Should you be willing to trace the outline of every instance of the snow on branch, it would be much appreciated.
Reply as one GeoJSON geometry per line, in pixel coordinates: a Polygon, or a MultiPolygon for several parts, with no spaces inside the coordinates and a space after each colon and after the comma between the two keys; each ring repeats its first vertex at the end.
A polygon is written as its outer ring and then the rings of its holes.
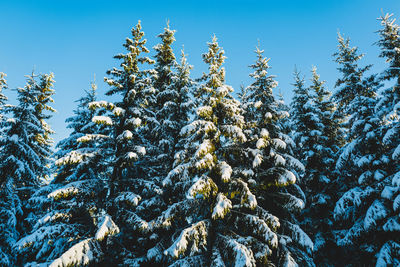
{"type": "Polygon", "coordinates": [[[73,246],[58,258],[51,263],[48,267],[54,267],[75,266],[82,266],[97,262],[103,255],[98,241],[92,238],[88,238],[78,243],[73,246]]]}
{"type": "Polygon", "coordinates": [[[183,230],[180,235],[169,248],[164,251],[164,254],[173,258],[177,258],[181,255],[185,254],[189,254],[191,256],[207,250],[207,246],[208,230],[210,226],[210,222],[207,220],[203,220],[193,224],[189,227],[183,230]],[[191,247],[189,248],[189,244],[191,247]]]}
{"type": "Polygon", "coordinates": [[[225,196],[221,193],[220,192],[217,196],[216,203],[213,209],[212,215],[212,219],[216,220],[214,219],[224,218],[225,216],[229,211],[232,207],[232,204],[230,200],[225,196]]]}
{"type": "Polygon", "coordinates": [[[95,239],[100,241],[104,239],[106,236],[110,235],[114,235],[120,232],[119,228],[118,227],[113,221],[109,215],[105,215],[99,219],[99,225],[100,225],[95,235],[95,239]]]}

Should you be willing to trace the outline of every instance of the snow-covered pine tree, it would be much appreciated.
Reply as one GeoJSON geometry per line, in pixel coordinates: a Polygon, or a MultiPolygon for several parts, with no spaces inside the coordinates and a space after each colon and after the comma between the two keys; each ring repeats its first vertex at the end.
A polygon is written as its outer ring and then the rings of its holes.
{"type": "MultiPolygon", "coordinates": [[[[284,117],[280,119],[278,123],[280,124],[281,129],[283,133],[289,136],[290,136],[291,131],[290,118],[290,106],[289,106],[285,103],[283,95],[281,91],[279,90],[277,97],[278,106],[277,108],[283,112],[287,112],[287,113],[284,117]]],[[[291,148],[294,149],[294,147],[291,148]]]]}
{"type": "MultiPolygon", "coordinates": [[[[15,230],[15,225],[13,225],[12,220],[10,224],[7,220],[12,217],[10,215],[14,216],[15,212],[10,214],[8,210],[9,208],[8,203],[13,200],[6,198],[13,198],[13,193],[12,188],[7,188],[11,185],[1,178],[0,183],[0,231],[3,233],[0,239],[0,264],[5,266],[11,264],[10,254],[10,249],[12,245],[15,240],[16,235],[15,230]]],[[[0,119],[1,127],[5,126],[3,125],[4,114],[4,108],[7,98],[2,91],[7,88],[6,74],[0,72],[0,119]]],[[[1,131],[0,138],[3,138],[3,133],[1,131]]]]}
{"type": "Polygon", "coordinates": [[[361,81],[364,75],[373,65],[367,65],[363,67],[359,67],[359,62],[364,56],[364,54],[360,54],[357,47],[350,47],[350,38],[345,38],[338,32],[338,51],[333,54],[335,61],[339,65],[337,69],[341,73],[342,77],[338,78],[335,85],[336,90],[332,96],[338,105],[338,112],[342,112],[344,117],[350,116],[351,112],[349,106],[353,99],[360,94],[370,96],[368,91],[364,91],[364,87],[361,81]]]}
{"type": "MultiPolygon", "coordinates": [[[[179,139],[179,132],[189,121],[189,114],[193,106],[193,102],[190,97],[190,91],[194,83],[189,76],[192,66],[188,65],[184,52],[182,50],[181,60],[180,64],[177,63],[171,46],[175,40],[174,35],[175,31],[170,29],[168,25],[160,35],[161,43],[153,47],[156,51],[155,60],[155,72],[153,78],[153,86],[155,90],[154,101],[149,107],[155,114],[155,120],[149,122],[150,127],[146,127],[147,131],[141,132],[148,140],[148,149],[145,157],[150,163],[150,169],[147,173],[149,179],[155,179],[159,185],[162,179],[166,177],[168,173],[173,167],[174,157],[179,139]]],[[[166,207],[158,207],[164,209],[166,207]]]]}
{"type": "Polygon", "coordinates": [[[298,93],[307,94],[308,98],[307,102],[301,106],[297,103],[293,102],[292,116],[295,120],[293,126],[293,130],[295,138],[301,146],[306,149],[299,156],[305,166],[305,172],[303,173],[301,183],[306,195],[307,204],[302,214],[303,218],[301,225],[303,226],[307,233],[310,233],[314,242],[314,260],[317,265],[326,264],[335,259],[335,250],[331,227],[333,219],[332,212],[334,203],[332,199],[336,192],[332,191],[331,180],[336,178],[335,171],[336,153],[338,149],[337,141],[339,136],[340,122],[336,120],[334,116],[335,106],[331,100],[329,91],[325,90],[324,82],[317,73],[316,67],[313,67],[312,72],[311,86],[307,89],[304,89],[304,85],[297,75],[295,75],[295,98],[305,98],[297,95],[298,93]],[[301,130],[305,130],[304,134],[301,130]]]}
{"type": "Polygon", "coordinates": [[[347,143],[341,151],[336,164],[339,173],[338,177],[334,182],[340,197],[335,206],[334,211],[336,243],[343,248],[341,255],[342,264],[368,265],[375,261],[375,257],[385,240],[383,233],[384,220],[387,216],[386,201],[382,190],[386,183],[385,178],[387,174],[387,158],[383,153],[381,142],[382,137],[380,130],[381,123],[374,111],[377,99],[376,93],[380,85],[375,75],[367,76],[365,72],[369,69],[370,65],[362,68],[357,65],[362,56],[357,54],[357,48],[350,48],[348,38],[345,42],[339,37],[339,51],[336,60],[339,64],[339,70],[343,76],[337,83],[340,92],[346,87],[353,91],[341,95],[342,105],[347,115],[347,143]]]}
{"type": "MultiPolygon", "coordinates": [[[[6,96],[4,95],[3,90],[7,88],[6,74],[0,72],[0,124],[3,119],[4,106],[7,100],[8,100],[6,96]]],[[[1,132],[0,134],[1,136],[1,132]]]]}
{"type": "MultiPolygon", "coordinates": [[[[353,138],[349,132],[351,128],[350,116],[354,111],[349,108],[354,106],[350,105],[356,96],[361,96],[370,97],[374,95],[373,91],[367,90],[364,83],[367,82],[366,73],[371,67],[371,64],[361,68],[358,63],[363,57],[365,55],[358,53],[358,47],[351,47],[349,38],[344,38],[338,33],[338,51],[333,55],[335,60],[339,66],[337,68],[341,75],[335,83],[336,90],[332,96],[337,108],[333,115],[341,122],[341,126],[343,134],[343,143],[349,144],[353,138]]],[[[342,148],[339,154],[343,154],[338,159],[337,166],[340,173],[336,182],[339,197],[350,188],[351,188],[357,183],[352,174],[348,172],[352,167],[347,165],[351,163],[342,158],[347,154],[343,152],[348,149],[342,148]]],[[[371,76],[370,78],[375,78],[371,76]]]]}
{"type": "Polygon", "coordinates": [[[181,132],[185,145],[175,156],[175,167],[169,174],[164,182],[167,187],[171,187],[178,194],[177,201],[166,210],[158,219],[151,223],[152,228],[171,229],[169,237],[159,243],[146,254],[149,261],[167,264],[194,266],[198,265],[225,266],[224,264],[240,266],[253,266],[257,264],[268,264],[273,249],[278,246],[278,238],[275,231],[279,224],[278,219],[267,211],[258,206],[256,197],[251,191],[248,176],[239,159],[242,143],[247,140],[241,128],[245,125],[239,102],[232,97],[233,88],[225,84],[225,72],[222,66],[225,59],[224,52],[219,46],[215,37],[212,42],[208,44],[208,52],[203,55],[203,61],[209,65],[209,72],[203,75],[195,91],[198,106],[193,122],[183,128],[181,132]]]}
{"type": "Polygon", "coordinates": [[[104,157],[103,163],[107,170],[103,175],[109,189],[105,206],[107,212],[115,221],[121,234],[107,240],[107,255],[104,259],[103,264],[113,262],[129,265],[144,253],[151,239],[151,233],[148,228],[147,218],[153,216],[163,207],[162,190],[154,180],[149,178],[147,174],[149,161],[144,157],[147,149],[151,145],[146,134],[155,120],[154,111],[150,108],[153,103],[155,90],[152,86],[153,69],[141,69],[147,64],[154,64],[153,60],[142,54],[150,51],[145,47],[146,41],[140,22],[132,30],[132,38],[127,38],[125,43],[126,53],[119,54],[114,57],[121,61],[120,68],[113,68],[106,73],[110,76],[104,80],[111,86],[106,95],[117,95],[122,98],[114,102],[99,101],[89,104],[90,108],[95,109],[99,108],[109,111],[101,116],[93,116],[92,121],[107,126],[109,134],[95,136],[87,135],[83,138],[87,141],[98,141],[104,157]]]}
{"type": "Polygon", "coordinates": [[[263,51],[256,47],[257,61],[250,66],[254,71],[249,75],[255,80],[252,84],[246,88],[246,95],[243,100],[243,105],[245,109],[245,120],[249,127],[246,131],[248,141],[243,150],[247,164],[247,177],[250,189],[257,196],[258,206],[269,214],[273,214],[279,224],[273,227],[279,241],[274,248],[269,262],[280,266],[295,264],[306,266],[313,266],[312,256],[313,244],[311,240],[303,230],[297,225],[296,214],[305,207],[305,195],[296,182],[298,171],[304,170],[304,166],[294,157],[292,149],[295,145],[291,138],[283,132],[281,121],[288,116],[288,112],[280,109],[280,104],[273,95],[273,91],[277,86],[277,82],[274,80],[275,76],[268,74],[270,68],[268,59],[263,56],[263,51]]]}
{"type": "Polygon", "coordinates": [[[153,78],[154,98],[150,103],[149,108],[154,114],[154,120],[149,121],[150,127],[146,127],[142,130],[148,130],[142,133],[148,141],[145,158],[149,161],[147,170],[145,171],[148,177],[164,177],[172,167],[174,147],[175,143],[174,137],[180,130],[179,126],[168,118],[173,114],[175,104],[174,101],[177,95],[174,87],[172,87],[173,68],[176,63],[176,59],[172,47],[175,37],[174,38],[175,31],[169,28],[169,22],[162,33],[158,35],[162,42],[153,47],[156,52],[155,59],[155,65],[153,78]]]}
{"type": "Polygon", "coordinates": [[[2,233],[0,238],[1,256],[1,264],[5,266],[11,266],[16,264],[16,254],[13,247],[19,237],[25,230],[25,220],[26,216],[24,212],[25,207],[22,202],[28,198],[37,187],[39,183],[39,176],[42,169],[40,156],[35,152],[39,150],[39,146],[35,141],[35,137],[39,134],[43,134],[43,129],[40,122],[34,114],[37,101],[35,93],[32,88],[28,79],[27,85],[23,88],[17,88],[17,95],[18,105],[5,105],[4,112],[13,116],[1,121],[2,134],[0,141],[1,152],[0,157],[0,228],[2,233]]]}
{"type": "Polygon", "coordinates": [[[29,78],[32,82],[32,90],[35,91],[36,97],[35,111],[35,115],[42,124],[43,132],[42,134],[38,134],[35,138],[35,142],[39,143],[41,150],[36,152],[40,155],[42,161],[43,171],[40,175],[43,177],[48,177],[51,173],[50,167],[51,163],[51,158],[53,141],[50,135],[54,133],[47,121],[53,116],[47,112],[53,113],[57,111],[49,105],[54,102],[51,95],[54,95],[55,91],[53,88],[55,82],[53,73],[47,74],[41,74],[37,76],[33,74],[29,78]],[[35,81],[36,77],[38,77],[39,81],[35,81]]]}
{"type": "Polygon", "coordinates": [[[381,50],[380,57],[384,58],[388,64],[381,77],[389,86],[384,89],[376,107],[377,114],[382,123],[380,131],[383,137],[381,141],[384,148],[384,155],[382,157],[387,165],[387,171],[381,179],[380,196],[375,205],[371,205],[368,213],[370,220],[380,231],[377,258],[376,266],[395,266],[400,265],[400,201],[400,27],[395,21],[393,15],[387,14],[379,18],[382,27],[379,31],[380,38],[377,43],[381,50]]]}
{"type": "Polygon", "coordinates": [[[99,159],[103,158],[95,142],[86,142],[80,139],[88,135],[103,134],[101,126],[92,122],[92,118],[96,115],[95,111],[89,109],[88,105],[95,100],[95,84],[92,84],[92,88],[85,96],[78,100],[79,104],[72,117],[65,120],[69,123],[67,127],[72,129],[70,136],[60,142],[57,146],[58,150],[55,154],[56,161],[55,176],[53,180],[36,191],[30,198],[27,204],[34,214],[29,218],[32,224],[32,230],[18,241],[16,248],[21,262],[33,265],[40,264],[55,266],[71,264],[77,265],[98,261],[102,253],[99,248],[98,235],[105,222],[112,226],[107,216],[101,212],[103,199],[105,195],[105,188],[104,183],[100,177],[105,170],[99,159]]]}
{"type": "Polygon", "coordinates": [[[304,80],[299,71],[295,70],[294,73],[294,95],[291,104],[290,115],[293,141],[297,144],[294,150],[297,158],[301,160],[307,169],[309,169],[307,163],[313,163],[312,159],[315,155],[313,148],[316,143],[318,137],[316,136],[321,135],[319,130],[321,126],[320,123],[319,118],[316,113],[312,95],[311,96],[310,89],[304,84],[304,80]]]}

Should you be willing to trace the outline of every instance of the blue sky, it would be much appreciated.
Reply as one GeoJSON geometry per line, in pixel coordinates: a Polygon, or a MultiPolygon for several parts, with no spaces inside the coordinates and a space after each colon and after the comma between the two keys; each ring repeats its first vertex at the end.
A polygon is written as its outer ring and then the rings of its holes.
{"type": "MultiPolygon", "coordinates": [[[[336,35],[338,31],[350,37],[353,45],[357,45],[366,55],[363,63],[374,63],[374,72],[384,69],[384,61],[378,57],[379,49],[372,44],[379,38],[375,32],[379,29],[379,22],[375,19],[383,13],[395,13],[395,17],[400,17],[400,0],[334,0],[250,1],[74,1],[11,1],[0,0],[0,70],[8,75],[7,80],[11,88],[24,86],[24,75],[31,73],[33,67],[38,73],[54,72],[56,81],[55,107],[58,111],[50,122],[56,133],[53,138],[58,141],[68,135],[65,120],[75,107],[75,102],[89,86],[95,73],[99,89],[100,99],[108,87],[103,82],[106,70],[118,64],[112,56],[122,51],[122,42],[140,18],[150,48],[158,42],[157,34],[161,32],[169,18],[171,28],[176,29],[175,53],[178,55],[183,43],[190,63],[194,66],[193,77],[198,77],[206,68],[201,59],[201,54],[207,50],[206,42],[210,41],[212,35],[216,34],[228,57],[226,61],[227,82],[237,90],[241,84],[247,85],[250,81],[248,77],[249,66],[255,59],[254,49],[259,39],[266,56],[270,58],[271,74],[277,75],[279,86],[287,102],[290,102],[292,87],[292,73],[295,65],[309,78],[312,65],[315,65],[331,91],[337,75],[336,65],[331,58],[336,49],[336,35]]],[[[12,99],[14,94],[6,92],[12,99]]]]}

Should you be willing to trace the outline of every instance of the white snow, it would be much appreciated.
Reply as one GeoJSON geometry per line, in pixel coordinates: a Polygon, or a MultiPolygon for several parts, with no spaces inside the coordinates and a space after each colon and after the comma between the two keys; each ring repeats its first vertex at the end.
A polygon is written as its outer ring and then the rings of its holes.
{"type": "Polygon", "coordinates": [[[286,161],[281,155],[277,154],[275,156],[275,164],[278,165],[285,166],[286,162],[286,161]]]}
{"type": "Polygon", "coordinates": [[[204,118],[210,118],[212,115],[212,111],[213,111],[211,106],[202,106],[198,108],[197,111],[198,116],[204,118]]]}
{"type": "Polygon", "coordinates": [[[196,153],[195,151],[195,155],[197,158],[201,158],[204,155],[213,151],[214,147],[212,143],[209,139],[204,139],[202,143],[198,146],[196,153]]]}
{"type": "Polygon", "coordinates": [[[125,110],[119,107],[115,107],[113,110],[113,114],[116,116],[120,116],[124,114],[125,112],[125,110]]]}
{"type": "Polygon", "coordinates": [[[268,130],[267,130],[264,128],[262,128],[260,133],[260,137],[266,139],[269,137],[269,133],[268,130]]]}
{"type": "Polygon", "coordinates": [[[128,130],[124,130],[122,134],[120,136],[121,139],[129,140],[133,138],[133,136],[132,132],[128,130]]]}
{"type": "Polygon", "coordinates": [[[261,154],[257,154],[254,159],[253,162],[253,168],[255,168],[259,166],[261,164],[262,160],[262,156],[261,154]]]}
{"type": "Polygon", "coordinates": [[[229,165],[224,161],[219,164],[219,168],[221,176],[222,181],[226,183],[227,182],[230,180],[232,172],[232,169],[230,165],[229,165]]]}
{"type": "Polygon", "coordinates": [[[195,162],[195,166],[198,170],[207,169],[211,169],[215,164],[213,155],[212,155],[209,153],[208,153],[200,160],[195,162]]]}
{"type": "Polygon", "coordinates": [[[103,254],[97,240],[92,238],[88,238],[78,243],[73,246],[58,258],[51,263],[49,267],[79,266],[87,265],[90,263],[96,262],[103,254]]]}
{"type": "Polygon", "coordinates": [[[87,134],[77,139],[77,142],[79,142],[83,143],[92,141],[98,139],[105,139],[109,138],[108,136],[99,134],[87,134]]]}
{"type": "Polygon", "coordinates": [[[137,153],[133,152],[129,152],[126,154],[126,158],[129,160],[135,161],[139,158],[138,157],[137,153]]]}
{"type": "Polygon", "coordinates": [[[132,206],[137,206],[139,202],[142,198],[138,195],[132,192],[122,192],[115,198],[115,202],[125,202],[132,206]]]}
{"type": "Polygon", "coordinates": [[[58,167],[59,166],[67,164],[76,164],[82,162],[83,158],[83,155],[77,151],[71,151],[71,152],[67,154],[63,157],[55,161],[55,163],[58,167]]]}
{"type": "Polygon", "coordinates": [[[277,185],[280,186],[285,186],[290,184],[294,184],[296,181],[296,176],[293,174],[294,173],[285,169],[283,174],[280,174],[277,181],[277,185]]]}
{"type": "Polygon", "coordinates": [[[259,149],[264,148],[267,144],[266,140],[263,138],[261,138],[257,140],[256,145],[257,149],[259,149]]]}
{"type": "Polygon", "coordinates": [[[178,258],[180,254],[184,254],[188,250],[190,250],[190,255],[193,255],[198,252],[206,250],[208,234],[208,230],[210,222],[206,220],[204,220],[193,224],[189,227],[183,230],[180,235],[169,248],[164,251],[164,254],[173,258],[178,258]],[[188,246],[190,244],[192,245],[189,249],[188,246]]]}
{"type": "Polygon", "coordinates": [[[247,247],[233,239],[229,239],[227,243],[231,250],[233,250],[234,256],[235,257],[234,262],[234,266],[237,267],[255,267],[256,265],[252,250],[248,249],[247,247]]]}
{"type": "Polygon", "coordinates": [[[103,217],[99,219],[99,224],[97,225],[100,225],[95,235],[95,239],[100,241],[104,239],[106,236],[110,235],[114,235],[120,232],[119,228],[118,227],[113,221],[109,215],[104,215],[103,217]]]}
{"type": "Polygon", "coordinates": [[[286,143],[282,140],[278,138],[274,138],[273,140],[272,138],[272,142],[274,145],[274,147],[284,149],[286,149],[286,143]]]}
{"type": "Polygon", "coordinates": [[[287,225],[287,228],[290,229],[292,239],[296,240],[301,246],[307,250],[309,254],[311,254],[313,250],[314,245],[312,241],[309,237],[297,224],[294,224],[287,222],[284,224],[287,225]]]}
{"type": "Polygon", "coordinates": [[[196,180],[195,178],[195,183],[190,187],[187,193],[187,199],[200,198],[204,198],[208,197],[212,190],[216,185],[214,183],[211,178],[205,177],[203,177],[196,180]]]}
{"type": "Polygon", "coordinates": [[[78,182],[73,182],[66,185],[48,194],[48,198],[53,198],[57,200],[57,199],[69,197],[69,196],[78,194],[80,190],[81,187],[85,181],[76,181],[78,182]]]}
{"type": "Polygon", "coordinates": [[[228,213],[231,208],[232,208],[232,204],[230,200],[225,197],[222,193],[218,193],[216,200],[216,203],[213,209],[212,215],[212,219],[216,220],[214,219],[224,218],[226,213],[228,213]]]}
{"type": "Polygon", "coordinates": [[[129,119],[125,122],[129,125],[131,125],[135,127],[139,127],[141,125],[142,121],[140,118],[133,118],[129,119]]]}
{"type": "Polygon", "coordinates": [[[261,107],[262,103],[261,101],[257,101],[254,103],[254,107],[257,108],[261,107]]]}
{"type": "Polygon", "coordinates": [[[89,109],[94,110],[92,109],[97,109],[101,107],[111,110],[113,110],[115,107],[113,103],[105,101],[93,101],[95,102],[90,102],[88,105],[89,109]]]}
{"type": "Polygon", "coordinates": [[[386,217],[388,213],[386,208],[380,200],[375,200],[371,206],[367,209],[366,215],[364,219],[364,228],[367,230],[377,225],[377,222],[386,217]]]}
{"type": "Polygon", "coordinates": [[[107,116],[95,116],[92,118],[92,122],[96,123],[97,124],[112,125],[113,123],[111,118],[107,116]]]}

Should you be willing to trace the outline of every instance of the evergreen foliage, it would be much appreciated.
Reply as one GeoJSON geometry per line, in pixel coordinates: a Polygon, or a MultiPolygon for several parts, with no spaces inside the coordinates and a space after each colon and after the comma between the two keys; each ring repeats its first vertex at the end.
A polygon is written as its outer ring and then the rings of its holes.
{"type": "MultiPolygon", "coordinates": [[[[35,115],[35,107],[37,103],[36,93],[31,84],[31,80],[28,79],[26,87],[17,89],[18,105],[5,105],[4,110],[5,114],[13,116],[2,121],[2,135],[0,139],[1,154],[0,155],[0,175],[1,179],[0,184],[0,226],[2,234],[0,240],[1,244],[2,264],[7,265],[12,265],[16,263],[16,257],[13,248],[20,235],[26,231],[26,221],[29,217],[25,206],[25,202],[38,186],[40,181],[40,177],[43,168],[40,155],[36,151],[41,151],[39,143],[35,141],[36,136],[45,133],[41,123],[35,115]]],[[[4,87],[4,79],[2,81],[4,87]]]]}
{"type": "Polygon", "coordinates": [[[350,45],[350,40],[338,34],[338,51],[333,55],[340,75],[331,94],[313,66],[310,84],[306,83],[299,70],[294,72],[294,94],[290,107],[286,106],[281,93],[275,96],[278,84],[261,49],[256,47],[256,61],[251,65],[250,86],[243,86],[235,99],[234,90],[225,80],[225,53],[214,36],[202,58],[208,69],[200,78],[192,79],[190,66],[183,50],[179,59],[174,54],[175,31],[167,25],[159,36],[159,43],[153,47],[154,58],[149,57],[140,20],[123,45],[124,51],[113,57],[120,63],[108,71],[104,80],[109,86],[106,94],[111,101],[97,101],[95,82],[79,101],[73,115],[65,121],[72,132],[55,146],[57,151],[53,154],[52,130],[48,122],[53,113],[54,77],[53,73],[27,76],[26,87],[16,89],[17,105],[8,104],[3,91],[7,86],[4,73],[0,73],[0,266],[336,266],[396,266],[400,265],[400,43],[400,28],[391,14],[380,16],[379,39],[376,43],[387,66],[380,74],[372,73],[372,65],[360,66],[364,55],[350,45]]]}

